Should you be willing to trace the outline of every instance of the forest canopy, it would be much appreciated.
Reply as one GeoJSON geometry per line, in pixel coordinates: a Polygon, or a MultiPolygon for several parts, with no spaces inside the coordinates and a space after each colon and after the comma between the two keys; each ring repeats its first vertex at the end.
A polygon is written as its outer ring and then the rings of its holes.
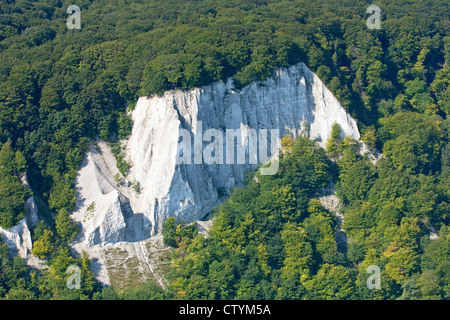
{"type": "MultiPolygon", "coordinates": [[[[384,154],[376,163],[358,153],[358,143],[335,134],[325,150],[302,138],[294,142],[286,139],[288,150],[278,175],[236,190],[228,201],[218,208],[210,237],[206,241],[191,228],[169,220],[165,234],[175,253],[171,287],[166,293],[149,283],[120,297],[170,298],[315,299],[442,299],[450,297],[449,235],[450,157],[449,153],[450,73],[450,3],[443,1],[378,0],[373,3],[381,7],[381,29],[366,28],[368,1],[356,0],[325,1],[237,0],[76,0],[9,0],[0,2],[0,226],[5,229],[16,225],[24,215],[24,203],[31,193],[21,182],[25,174],[33,192],[48,209],[46,222],[38,224],[32,232],[37,254],[46,260],[50,270],[37,274],[29,270],[21,259],[10,257],[6,244],[0,242],[0,298],[84,299],[119,298],[112,288],[101,289],[90,270],[88,257],[73,258],[66,247],[78,231],[69,216],[75,205],[74,179],[90,141],[98,137],[113,144],[129,135],[132,123],[125,111],[132,109],[139,95],[162,94],[165,90],[194,88],[233,76],[236,91],[253,81],[260,81],[271,75],[275,68],[303,62],[317,74],[359,124],[362,140],[370,150],[384,154]],[[323,208],[317,198],[328,184],[335,185],[345,222],[340,226],[334,214],[323,208]],[[82,269],[83,291],[71,291],[66,288],[64,270],[73,263],[82,269]],[[368,266],[377,264],[382,270],[382,290],[370,292],[365,285],[368,266]],[[81,8],[81,29],[67,29],[67,8],[74,3],[81,8]],[[341,226],[350,241],[343,247],[338,241],[341,226]],[[142,293],[152,287],[152,295],[142,293]]],[[[121,161],[121,172],[129,167],[121,161]]]]}

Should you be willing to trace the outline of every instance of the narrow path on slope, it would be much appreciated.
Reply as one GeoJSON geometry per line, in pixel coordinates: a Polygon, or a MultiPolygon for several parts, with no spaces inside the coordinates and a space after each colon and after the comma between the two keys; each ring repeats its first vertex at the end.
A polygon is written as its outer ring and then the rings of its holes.
{"type": "Polygon", "coordinates": [[[143,241],[140,241],[138,247],[135,242],[134,244],[135,248],[138,255],[141,259],[140,260],[145,262],[153,275],[158,282],[161,287],[165,290],[166,290],[166,288],[163,281],[159,275],[154,271],[152,266],[147,257],[146,252],[146,250],[143,241]]]}

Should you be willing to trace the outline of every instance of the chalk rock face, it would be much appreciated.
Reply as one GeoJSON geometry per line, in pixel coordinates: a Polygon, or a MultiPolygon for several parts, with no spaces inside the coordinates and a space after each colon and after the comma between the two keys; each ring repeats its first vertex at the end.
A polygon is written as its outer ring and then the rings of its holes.
{"type": "Polygon", "coordinates": [[[150,236],[150,225],[144,221],[142,214],[134,214],[130,206],[128,197],[132,196],[130,188],[122,187],[115,177],[119,172],[116,166],[116,162],[108,145],[102,141],[98,141],[96,145],[92,143],[78,173],[76,180],[77,197],[76,202],[77,210],[72,213],[72,217],[75,221],[80,223],[82,228],[81,238],[76,241],[84,244],[89,247],[106,244],[113,244],[122,241],[132,241],[144,239],[150,236]]]}
{"type": "MultiPolygon", "coordinates": [[[[138,199],[130,200],[132,210],[143,214],[151,225],[151,234],[160,232],[163,221],[169,216],[174,216],[181,220],[189,221],[201,219],[230,192],[233,186],[243,186],[245,172],[256,169],[256,165],[250,159],[258,155],[250,153],[243,164],[238,164],[236,158],[232,161],[226,161],[226,151],[221,154],[216,148],[213,155],[218,157],[216,163],[208,164],[205,157],[199,161],[195,161],[198,145],[204,152],[213,141],[225,145],[227,130],[240,130],[232,148],[237,149],[242,146],[248,151],[250,143],[244,138],[253,130],[259,135],[261,129],[268,129],[268,136],[273,129],[279,129],[279,139],[282,135],[291,134],[294,138],[301,134],[306,134],[324,146],[331,132],[331,126],[335,121],[340,125],[343,137],[347,135],[359,141],[360,136],[355,120],[345,111],[337,100],[316,75],[302,63],[286,69],[277,69],[272,78],[260,83],[253,83],[238,91],[234,91],[232,79],[189,91],[169,91],[162,96],[140,97],[132,114],[134,125],[127,145],[126,154],[131,166],[129,180],[139,182],[142,189],[138,199]],[[222,139],[207,137],[207,129],[215,129],[222,134],[222,139]],[[192,144],[190,149],[185,146],[192,144]],[[180,162],[180,157],[186,161],[180,162]]],[[[258,140],[259,148],[263,139],[261,133],[258,140]]]]}
{"type": "Polygon", "coordinates": [[[25,206],[26,215],[19,222],[16,226],[8,229],[4,229],[0,228],[0,235],[7,244],[10,251],[13,255],[18,255],[26,260],[31,253],[32,247],[32,243],[31,230],[36,224],[38,220],[38,211],[33,195],[26,200],[25,206]]]}
{"type": "MultiPolygon", "coordinates": [[[[360,136],[355,120],[350,117],[331,93],[314,73],[301,63],[289,68],[276,70],[271,78],[261,83],[253,83],[238,91],[234,91],[232,79],[187,91],[168,91],[163,96],[140,97],[132,113],[133,123],[132,133],[127,141],[123,141],[125,159],[131,166],[126,178],[121,176],[116,161],[108,144],[100,140],[92,143],[77,175],[75,183],[77,194],[76,210],[70,216],[81,226],[81,232],[71,244],[72,249],[80,253],[85,250],[91,257],[96,278],[106,284],[117,280],[117,270],[124,270],[128,268],[126,261],[136,262],[135,270],[148,272],[157,279],[163,278],[158,265],[156,247],[162,247],[161,235],[157,235],[167,217],[174,216],[180,221],[188,222],[201,219],[230,195],[233,187],[244,185],[246,172],[257,169],[257,164],[265,163],[273,154],[269,147],[264,157],[264,147],[288,133],[295,138],[301,134],[317,140],[324,147],[331,132],[331,126],[336,122],[340,125],[343,137],[347,135],[359,141],[360,136]],[[279,130],[278,135],[271,136],[273,131],[279,130]]],[[[208,222],[199,223],[204,230],[208,229],[208,222]]]]}
{"type": "Polygon", "coordinates": [[[80,223],[83,231],[75,244],[80,250],[98,245],[113,244],[123,241],[135,242],[144,240],[161,231],[163,222],[171,215],[186,222],[201,219],[228,196],[234,186],[242,186],[245,181],[245,174],[266,162],[273,153],[268,149],[264,157],[260,152],[287,133],[295,137],[304,133],[324,146],[331,132],[331,125],[336,122],[340,125],[343,137],[347,135],[359,141],[360,136],[355,120],[350,117],[332,94],[312,71],[301,63],[286,69],[275,70],[273,77],[261,83],[254,83],[238,91],[234,91],[232,79],[189,91],[168,91],[163,96],[140,97],[132,113],[134,123],[130,137],[125,143],[125,158],[131,165],[128,175],[120,181],[116,162],[108,145],[101,141],[92,143],[76,179],[77,197],[77,209],[72,215],[73,219],[80,223]],[[245,157],[238,158],[239,150],[246,150],[245,157]],[[274,130],[278,130],[278,135],[272,136],[274,130]],[[131,182],[139,188],[130,188],[131,182]],[[266,137],[261,130],[267,130],[266,137]]]}
{"type": "Polygon", "coordinates": [[[122,206],[119,195],[117,191],[113,191],[109,198],[110,198],[111,202],[106,210],[102,210],[96,215],[93,226],[94,230],[89,235],[89,244],[93,245],[103,243],[107,243],[109,242],[114,243],[119,241],[124,240],[126,225],[124,216],[122,210],[122,206]]]}

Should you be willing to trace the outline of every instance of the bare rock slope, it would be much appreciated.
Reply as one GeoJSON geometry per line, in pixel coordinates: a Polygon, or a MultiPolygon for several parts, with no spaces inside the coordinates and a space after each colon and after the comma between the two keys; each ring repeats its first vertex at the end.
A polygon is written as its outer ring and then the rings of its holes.
{"type": "MultiPolygon", "coordinates": [[[[144,277],[149,274],[164,286],[164,280],[153,256],[165,251],[162,245],[152,249],[150,245],[158,239],[162,224],[169,215],[188,222],[201,219],[216,205],[225,199],[233,187],[243,185],[245,173],[257,168],[255,164],[250,164],[249,156],[244,164],[228,163],[220,164],[203,162],[196,164],[178,163],[180,138],[187,131],[194,142],[209,129],[216,129],[225,136],[226,129],[240,130],[236,140],[236,148],[241,147],[248,150],[249,144],[245,137],[251,130],[278,129],[281,135],[290,134],[295,137],[304,133],[324,146],[330,134],[332,125],[335,121],[341,126],[343,136],[347,135],[358,140],[360,136],[355,120],[345,111],[337,100],[316,75],[302,63],[289,68],[275,70],[273,77],[261,83],[254,83],[238,91],[234,91],[232,79],[189,91],[170,91],[161,96],[140,97],[132,113],[134,123],[130,138],[124,142],[126,159],[131,165],[128,175],[118,182],[118,171],[115,160],[107,144],[100,141],[90,147],[76,180],[77,196],[77,208],[72,217],[82,225],[82,232],[72,245],[76,251],[87,250],[94,259],[97,277],[105,283],[111,283],[112,270],[106,271],[108,265],[114,265],[109,257],[122,253],[125,261],[138,260],[136,270],[141,270],[144,277]],[[129,186],[131,181],[140,185],[139,191],[129,186]]],[[[203,142],[202,149],[211,142],[203,142]]]]}
{"type": "Polygon", "coordinates": [[[237,92],[233,91],[232,78],[227,83],[219,82],[212,85],[189,91],[175,91],[167,92],[162,96],[140,97],[132,114],[134,125],[127,146],[127,155],[131,164],[130,179],[138,181],[142,187],[140,198],[133,210],[144,214],[152,225],[152,235],[161,230],[162,223],[169,215],[189,221],[200,219],[221,201],[220,193],[229,194],[234,185],[243,186],[245,173],[256,168],[247,161],[243,164],[177,164],[177,147],[182,135],[181,130],[188,130],[192,135],[192,142],[200,134],[211,128],[219,129],[224,135],[227,129],[241,129],[241,134],[236,143],[248,148],[245,136],[249,129],[279,129],[280,135],[289,134],[295,137],[304,132],[324,145],[330,134],[332,125],[335,121],[341,126],[343,135],[348,135],[355,139],[360,138],[356,122],[350,117],[337,100],[316,75],[302,63],[286,69],[278,69],[273,77],[261,83],[254,83],[237,92]]]}

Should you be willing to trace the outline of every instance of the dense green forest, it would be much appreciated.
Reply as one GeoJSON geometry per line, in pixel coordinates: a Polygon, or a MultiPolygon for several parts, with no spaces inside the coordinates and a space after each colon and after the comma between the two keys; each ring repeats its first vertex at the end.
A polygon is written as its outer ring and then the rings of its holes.
{"type": "Polygon", "coordinates": [[[366,28],[368,1],[194,0],[5,0],[0,3],[0,221],[1,228],[13,227],[24,215],[23,206],[30,193],[19,181],[26,172],[32,191],[49,209],[49,215],[33,229],[34,254],[46,260],[48,268],[42,271],[29,268],[21,258],[12,258],[4,242],[0,242],[0,299],[148,299],[177,298],[210,299],[442,299],[450,297],[449,165],[450,59],[450,4],[446,1],[374,1],[381,9],[381,30],[366,28]],[[90,140],[98,137],[113,143],[128,136],[132,124],[125,111],[132,108],[139,95],[158,94],[171,89],[189,89],[233,76],[237,90],[251,82],[266,79],[276,67],[285,67],[303,61],[322,79],[348,112],[357,119],[362,139],[370,149],[382,151],[383,157],[374,164],[368,157],[358,155],[357,142],[332,136],[325,151],[306,139],[284,139],[284,153],[278,174],[270,177],[250,175],[246,187],[235,190],[228,201],[216,209],[214,225],[207,240],[191,226],[177,225],[170,218],[166,224],[164,233],[167,244],[174,247],[173,268],[167,276],[172,282],[166,292],[150,282],[132,292],[119,293],[110,288],[101,288],[94,278],[88,256],[77,258],[70,256],[68,245],[78,231],[69,216],[75,205],[74,179],[90,140]],[[317,198],[332,183],[342,204],[343,226],[339,225],[336,215],[323,208],[317,198]],[[65,285],[67,266],[78,264],[82,272],[81,290],[68,290],[65,285]],[[68,7],[74,4],[81,8],[81,29],[69,30],[66,25],[68,7]],[[370,264],[381,268],[381,290],[369,290],[366,284],[370,264]],[[338,241],[341,227],[350,241],[338,241]]]}

